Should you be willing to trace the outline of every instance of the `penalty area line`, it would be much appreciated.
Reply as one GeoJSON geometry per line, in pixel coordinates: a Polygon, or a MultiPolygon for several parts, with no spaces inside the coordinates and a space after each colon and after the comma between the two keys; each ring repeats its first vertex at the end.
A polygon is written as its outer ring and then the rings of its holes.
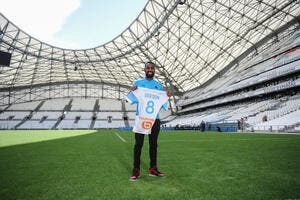
{"type": "Polygon", "coordinates": [[[122,141],[126,143],[128,142],[118,134],[120,133],[115,132],[115,135],[122,141]]]}

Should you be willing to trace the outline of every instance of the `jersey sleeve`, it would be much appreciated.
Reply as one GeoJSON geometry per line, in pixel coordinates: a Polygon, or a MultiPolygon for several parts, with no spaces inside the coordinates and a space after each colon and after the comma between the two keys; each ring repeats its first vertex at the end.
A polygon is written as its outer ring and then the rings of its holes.
{"type": "Polygon", "coordinates": [[[126,98],[126,99],[131,105],[139,102],[138,101],[138,100],[136,96],[135,96],[133,92],[129,92],[126,98]]]}
{"type": "Polygon", "coordinates": [[[160,82],[161,88],[162,91],[164,88],[162,84],[160,82]]]}
{"type": "Polygon", "coordinates": [[[168,105],[169,105],[167,101],[166,103],[162,105],[161,109],[166,110],[168,110],[168,105]]]}
{"type": "Polygon", "coordinates": [[[160,82],[156,80],[156,81],[158,85],[158,90],[162,90],[161,91],[163,90],[163,86],[160,82]]]}
{"type": "Polygon", "coordinates": [[[139,86],[139,80],[133,82],[133,86],[139,86]]]}

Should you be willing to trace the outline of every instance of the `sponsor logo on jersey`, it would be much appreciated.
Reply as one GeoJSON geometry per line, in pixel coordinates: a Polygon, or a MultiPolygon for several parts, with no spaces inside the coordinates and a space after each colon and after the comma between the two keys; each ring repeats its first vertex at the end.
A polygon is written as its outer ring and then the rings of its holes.
{"type": "Polygon", "coordinates": [[[143,129],[147,130],[151,129],[153,125],[151,121],[143,121],[141,125],[143,129]]]}

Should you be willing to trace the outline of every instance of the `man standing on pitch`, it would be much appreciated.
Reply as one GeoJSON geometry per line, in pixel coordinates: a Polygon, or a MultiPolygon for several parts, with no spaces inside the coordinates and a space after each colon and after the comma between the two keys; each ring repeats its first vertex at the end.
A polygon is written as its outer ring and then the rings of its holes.
{"type": "MultiPolygon", "coordinates": [[[[149,176],[164,177],[165,175],[157,169],[157,142],[160,129],[160,121],[158,113],[156,117],[156,118],[151,130],[151,134],[149,134],[149,151],[150,161],[149,176]]],[[[144,70],[145,74],[145,78],[142,78],[134,82],[131,91],[133,91],[140,87],[156,90],[163,90],[163,88],[162,84],[155,79],[154,80],[155,68],[155,64],[151,62],[146,62],[144,70]]],[[[133,166],[132,175],[130,178],[131,182],[137,180],[140,175],[140,160],[142,148],[144,141],[144,134],[136,133],[135,134],[134,157],[134,161],[133,166]]],[[[167,90],[167,95],[169,98],[172,94],[168,91],[167,90]]],[[[138,116],[138,109],[136,113],[138,116]]]]}

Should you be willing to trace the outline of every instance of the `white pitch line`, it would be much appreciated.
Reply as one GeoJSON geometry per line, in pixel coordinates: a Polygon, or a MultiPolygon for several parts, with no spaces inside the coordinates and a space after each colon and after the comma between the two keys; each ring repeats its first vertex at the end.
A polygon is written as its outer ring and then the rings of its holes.
{"type": "Polygon", "coordinates": [[[120,140],[126,143],[126,140],[120,136],[116,131],[115,134],[118,138],[119,137],[120,140]]]}

